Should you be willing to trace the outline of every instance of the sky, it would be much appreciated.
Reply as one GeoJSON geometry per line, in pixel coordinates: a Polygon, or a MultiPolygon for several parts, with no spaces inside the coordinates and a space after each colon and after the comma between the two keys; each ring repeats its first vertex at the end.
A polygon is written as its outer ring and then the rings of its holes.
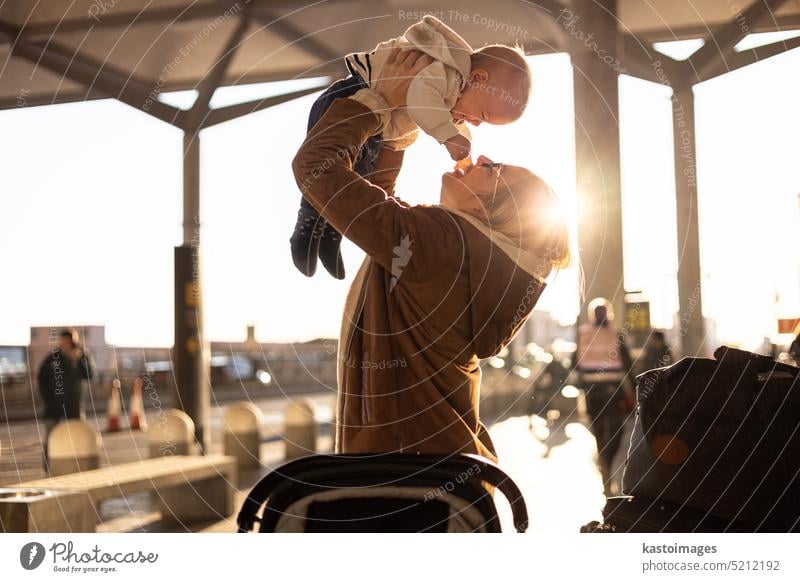
{"type": "MultiPolygon", "coordinates": [[[[107,342],[128,346],[165,346],[173,343],[173,248],[181,243],[181,132],[114,100],[0,111],[2,182],[0,193],[0,248],[2,252],[0,295],[0,345],[27,345],[30,325],[105,324],[107,342]]],[[[774,333],[776,316],[800,316],[800,183],[797,138],[800,133],[800,49],[695,86],[703,313],[716,321],[716,339],[752,348],[774,333]]],[[[219,341],[240,341],[251,323],[260,341],[296,341],[337,336],[345,293],[363,255],[347,241],[343,248],[348,279],[336,282],[321,269],[311,280],[293,269],[288,244],[300,198],[289,165],[304,136],[311,95],[204,131],[201,135],[201,225],[206,338],[219,341]]],[[[651,302],[652,322],[668,328],[677,309],[677,263],[670,93],[665,87],[624,76],[620,80],[620,107],[625,288],[644,291],[651,302]]],[[[522,120],[509,126],[474,129],[474,150],[498,161],[526,166],[546,180],[562,200],[569,216],[576,216],[574,132],[571,67],[567,54],[529,57],[534,76],[533,99],[522,120]]],[[[445,149],[423,135],[407,154],[397,193],[412,204],[437,202],[441,174],[452,167],[445,149]]],[[[578,307],[576,270],[570,268],[557,274],[537,306],[566,324],[575,319],[578,307]]],[[[299,88],[302,82],[218,90],[213,107],[299,88]]],[[[180,106],[190,102],[185,94],[164,96],[180,106]]]]}

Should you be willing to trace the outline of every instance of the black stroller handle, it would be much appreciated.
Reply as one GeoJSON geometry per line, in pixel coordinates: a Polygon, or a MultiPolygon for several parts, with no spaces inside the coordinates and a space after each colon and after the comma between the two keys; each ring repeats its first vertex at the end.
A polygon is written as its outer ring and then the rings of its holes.
{"type": "Polygon", "coordinates": [[[529,523],[526,503],[520,490],[511,478],[493,462],[479,455],[461,454],[454,456],[444,456],[428,454],[391,453],[382,455],[368,454],[338,455],[323,455],[301,458],[285,464],[269,473],[256,484],[247,496],[237,517],[238,533],[251,532],[255,524],[260,519],[257,515],[258,510],[270,497],[275,489],[288,477],[296,473],[298,469],[329,469],[340,473],[348,461],[362,468],[373,464],[378,472],[381,466],[392,466],[422,473],[433,468],[449,468],[453,474],[463,473],[467,467],[478,467],[474,477],[470,471],[470,478],[478,479],[499,490],[509,502],[512,512],[513,523],[517,532],[523,533],[527,530],[529,523]]]}
{"type": "MultiPolygon", "coordinates": [[[[237,516],[238,533],[246,533],[251,532],[256,521],[260,521],[257,512],[263,503],[267,501],[272,492],[275,488],[285,477],[277,470],[273,470],[262,478],[253,488],[245,499],[237,516]]],[[[287,467],[287,465],[283,465],[281,468],[287,467]]]]}
{"type": "Polygon", "coordinates": [[[486,471],[484,481],[500,490],[509,503],[512,511],[512,519],[515,529],[519,533],[525,533],[529,525],[529,521],[526,504],[522,493],[513,480],[501,469],[497,465],[486,459],[475,455],[474,460],[482,465],[482,476],[484,476],[483,471],[486,471]]]}

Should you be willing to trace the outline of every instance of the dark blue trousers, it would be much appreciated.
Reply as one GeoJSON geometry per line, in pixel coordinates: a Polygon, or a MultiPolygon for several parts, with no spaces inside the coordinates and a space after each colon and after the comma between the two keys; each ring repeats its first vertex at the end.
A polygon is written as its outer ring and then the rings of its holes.
{"type": "MultiPolygon", "coordinates": [[[[348,97],[367,86],[363,79],[357,74],[335,82],[317,98],[312,107],[309,116],[307,130],[309,132],[329,108],[335,99],[348,97]]],[[[361,149],[354,165],[355,172],[362,176],[366,176],[372,172],[382,145],[382,138],[379,134],[369,138],[361,149]]],[[[311,209],[311,205],[302,197],[301,204],[304,208],[311,209]]]]}

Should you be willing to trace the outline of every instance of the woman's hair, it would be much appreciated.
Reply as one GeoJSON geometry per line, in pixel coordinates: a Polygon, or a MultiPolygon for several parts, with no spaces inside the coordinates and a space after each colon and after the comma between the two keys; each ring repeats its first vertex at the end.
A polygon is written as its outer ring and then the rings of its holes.
{"type": "Polygon", "coordinates": [[[554,268],[561,268],[569,266],[572,256],[569,239],[569,231],[565,214],[556,195],[543,180],[528,170],[517,166],[514,179],[502,172],[499,180],[494,202],[491,204],[492,192],[484,196],[489,226],[508,237],[520,247],[547,259],[554,268]]]}

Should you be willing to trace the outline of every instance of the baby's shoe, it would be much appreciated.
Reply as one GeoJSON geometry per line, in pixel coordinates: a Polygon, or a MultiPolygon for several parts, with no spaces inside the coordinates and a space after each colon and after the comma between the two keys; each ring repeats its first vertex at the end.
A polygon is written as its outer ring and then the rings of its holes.
{"type": "Polygon", "coordinates": [[[318,255],[325,269],[335,278],[340,280],[344,279],[345,275],[343,260],[340,250],[342,235],[332,227],[329,223],[325,223],[319,245],[318,255]]]}
{"type": "Polygon", "coordinates": [[[290,239],[290,243],[293,262],[297,269],[309,278],[315,274],[320,241],[326,223],[312,207],[301,206],[293,234],[290,239]]]}

